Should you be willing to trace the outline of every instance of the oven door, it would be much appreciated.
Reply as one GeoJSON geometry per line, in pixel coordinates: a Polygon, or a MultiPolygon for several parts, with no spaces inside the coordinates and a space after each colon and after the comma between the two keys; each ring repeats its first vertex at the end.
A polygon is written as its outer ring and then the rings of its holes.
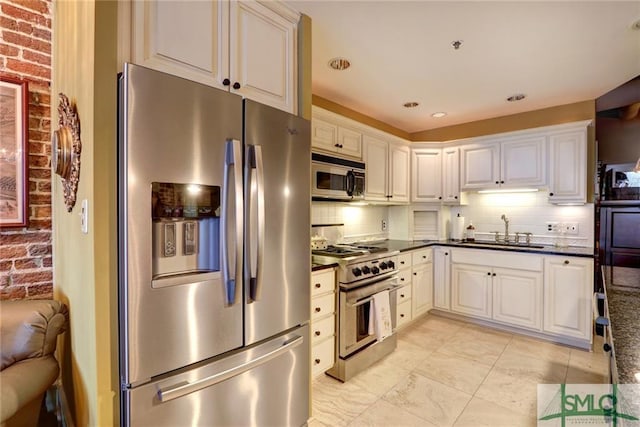
{"type": "Polygon", "coordinates": [[[373,298],[376,293],[389,289],[390,305],[392,328],[395,333],[396,325],[396,292],[399,288],[396,275],[350,290],[340,290],[339,297],[339,356],[344,359],[358,351],[376,342],[375,333],[369,334],[369,324],[373,298]]]}

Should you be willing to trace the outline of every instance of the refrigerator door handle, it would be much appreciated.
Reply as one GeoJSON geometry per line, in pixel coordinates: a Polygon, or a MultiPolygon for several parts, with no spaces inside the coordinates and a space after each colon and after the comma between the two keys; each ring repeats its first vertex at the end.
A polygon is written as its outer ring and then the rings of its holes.
{"type": "Polygon", "coordinates": [[[248,246],[246,268],[248,269],[249,287],[247,302],[251,303],[259,299],[262,283],[263,259],[265,235],[265,200],[264,175],[262,149],[261,145],[252,145],[248,147],[247,156],[247,168],[246,172],[248,177],[249,188],[252,194],[247,197],[250,202],[247,212],[249,226],[248,237],[251,240],[248,246]],[[250,261],[255,258],[255,265],[250,261]],[[254,200],[256,206],[252,206],[254,200]],[[253,183],[255,177],[255,188],[253,183]]]}
{"type": "Polygon", "coordinates": [[[225,294],[225,301],[227,305],[235,305],[237,298],[237,280],[242,277],[242,266],[241,268],[243,233],[242,225],[243,221],[243,195],[241,167],[242,155],[240,140],[227,140],[225,151],[225,157],[223,191],[223,211],[221,220],[222,266],[222,272],[225,294]],[[229,222],[230,209],[234,210],[234,217],[232,245],[230,245],[229,222]],[[229,207],[229,193],[230,185],[233,185],[234,196],[233,207],[229,207]]]}
{"type": "Polygon", "coordinates": [[[249,361],[242,364],[194,382],[189,382],[185,381],[173,386],[164,389],[158,388],[157,395],[160,402],[166,402],[203,389],[214,385],[264,364],[277,357],[302,344],[304,339],[301,335],[296,337],[275,343],[268,348],[261,354],[249,361]]]}

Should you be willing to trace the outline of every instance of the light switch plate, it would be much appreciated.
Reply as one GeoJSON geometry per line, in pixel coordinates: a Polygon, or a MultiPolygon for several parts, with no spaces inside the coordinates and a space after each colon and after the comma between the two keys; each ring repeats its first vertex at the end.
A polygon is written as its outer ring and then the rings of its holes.
{"type": "Polygon", "coordinates": [[[81,220],[81,229],[82,233],[87,234],[88,234],[88,201],[87,199],[83,199],[81,205],[81,210],[80,214],[81,220]]]}

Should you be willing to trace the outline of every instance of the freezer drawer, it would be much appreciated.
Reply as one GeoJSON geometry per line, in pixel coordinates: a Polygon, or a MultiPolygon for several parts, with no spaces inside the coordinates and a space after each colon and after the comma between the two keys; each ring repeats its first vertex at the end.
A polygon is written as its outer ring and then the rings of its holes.
{"type": "Polygon", "coordinates": [[[309,416],[309,326],[305,325],[288,333],[228,357],[183,373],[124,391],[125,408],[125,425],[140,426],[300,426],[305,424],[309,416]]]}

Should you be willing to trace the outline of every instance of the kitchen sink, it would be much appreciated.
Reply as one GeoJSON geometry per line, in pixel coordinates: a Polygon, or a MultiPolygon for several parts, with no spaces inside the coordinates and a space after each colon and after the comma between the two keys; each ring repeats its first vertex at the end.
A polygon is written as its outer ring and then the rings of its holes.
{"type": "Polygon", "coordinates": [[[523,243],[507,242],[485,241],[462,241],[461,244],[466,245],[486,245],[495,246],[508,247],[529,248],[545,248],[541,245],[523,243]]]}

